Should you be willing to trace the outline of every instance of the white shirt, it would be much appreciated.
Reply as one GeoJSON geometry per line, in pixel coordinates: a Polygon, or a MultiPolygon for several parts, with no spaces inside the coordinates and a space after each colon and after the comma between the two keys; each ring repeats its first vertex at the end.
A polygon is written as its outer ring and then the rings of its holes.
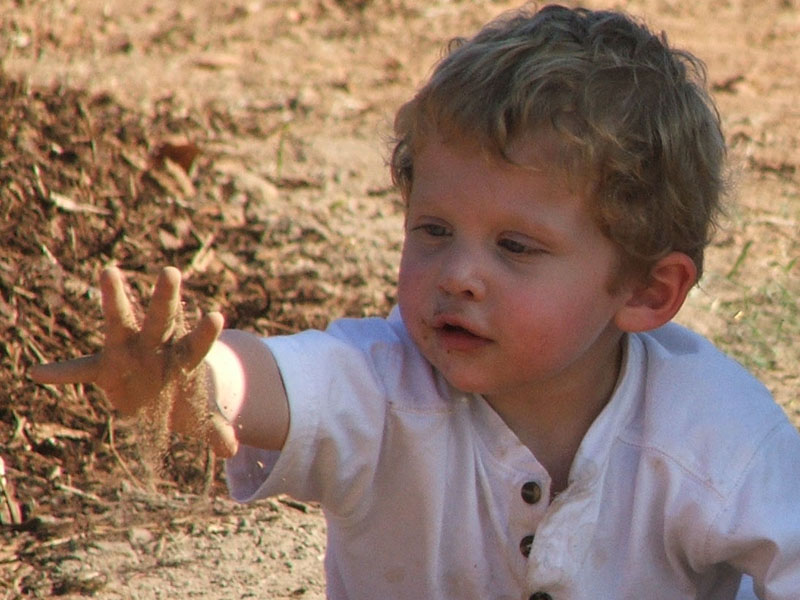
{"type": "Polygon", "coordinates": [[[550,502],[550,476],[482,397],[454,391],[415,349],[396,310],[388,319],[340,320],[323,332],[313,331],[265,340],[277,359],[290,403],[290,430],[283,450],[278,454],[245,447],[226,465],[231,495],[242,502],[281,493],[322,504],[328,522],[327,581],[330,599],[508,599],[549,598],[556,600],[613,599],[734,599],[742,572],[753,574],[755,591],[762,599],[800,599],[800,436],[763,386],[701,337],[673,323],[649,334],[628,335],[623,369],[612,399],[587,432],[572,465],[569,487],[550,502]]]}

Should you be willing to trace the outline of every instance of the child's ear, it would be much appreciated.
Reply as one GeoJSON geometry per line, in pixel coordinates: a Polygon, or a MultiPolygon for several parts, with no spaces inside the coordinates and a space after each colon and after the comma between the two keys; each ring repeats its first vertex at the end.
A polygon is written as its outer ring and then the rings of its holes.
{"type": "Polygon", "coordinates": [[[623,307],[615,314],[615,323],[622,331],[633,332],[652,330],[670,321],[682,306],[689,291],[696,281],[697,269],[693,261],[686,254],[679,252],[672,252],[659,260],[652,268],[646,280],[638,285],[634,285],[629,293],[630,296],[623,307]]]}

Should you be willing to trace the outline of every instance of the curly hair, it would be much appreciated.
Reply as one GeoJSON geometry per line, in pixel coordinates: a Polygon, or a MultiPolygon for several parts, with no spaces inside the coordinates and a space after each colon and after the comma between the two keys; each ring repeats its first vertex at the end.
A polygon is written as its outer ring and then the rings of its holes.
{"type": "Polygon", "coordinates": [[[654,263],[673,250],[688,254],[702,274],[704,251],[714,227],[725,188],[724,166],[726,150],[717,110],[707,92],[705,65],[690,53],[670,47],[665,35],[655,35],[643,24],[621,12],[574,9],[553,5],[534,12],[525,9],[501,16],[469,39],[454,39],[426,84],[398,111],[395,121],[395,144],[391,159],[392,178],[407,201],[414,182],[414,159],[428,135],[435,131],[446,138],[476,141],[485,151],[509,161],[509,148],[517,140],[546,131],[555,132],[560,149],[557,159],[571,175],[583,176],[590,187],[591,209],[603,233],[620,247],[623,266],[647,273],[654,263]]]}

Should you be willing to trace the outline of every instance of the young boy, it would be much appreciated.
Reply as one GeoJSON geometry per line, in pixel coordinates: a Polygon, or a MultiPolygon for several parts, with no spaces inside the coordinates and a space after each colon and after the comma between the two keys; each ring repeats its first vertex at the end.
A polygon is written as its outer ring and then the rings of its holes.
{"type": "Polygon", "coordinates": [[[745,573],[761,599],[791,599],[800,595],[800,436],[762,385],[700,337],[670,322],[702,271],[703,252],[721,195],[724,145],[715,109],[703,90],[702,65],[622,14],[553,7],[501,17],[471,39],[454,43],[427,83],[398,113],[392,171],[407,203],[406,234],[399,274],[399,306],[385,319],[343,319],[320,331],[265,339],[240,331],[222,331],[222,316],[210,313],[187,336],[176,335],[180,272],[163,270],[141,329],[136,323],[118,271],[108,268],[101,277],[107,343],[99,355],[35,368],[32,376],[45,383],[95,382],[125,414],[157,401],[172,402],[171,427],[182,432],[204,427],[210,443],[224,456],[231,495],[244,502],[280,493],[323,503],[328,523],[327,579],[330,598],[489,599],[733,599],[745,573]],[[196,402],[207,388],[210,417],[196,402]]]}

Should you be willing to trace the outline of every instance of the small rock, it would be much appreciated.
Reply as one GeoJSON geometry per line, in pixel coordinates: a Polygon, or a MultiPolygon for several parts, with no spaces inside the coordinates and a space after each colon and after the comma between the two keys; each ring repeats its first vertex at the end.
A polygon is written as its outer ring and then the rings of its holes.
{"type": "Polygon", "coordinates": [[[154,536],[151,531],[144,528],[134,527],[128,530],[127,535],[129,542],[136,547],[140,547],[153,542],[154,536]]]}

